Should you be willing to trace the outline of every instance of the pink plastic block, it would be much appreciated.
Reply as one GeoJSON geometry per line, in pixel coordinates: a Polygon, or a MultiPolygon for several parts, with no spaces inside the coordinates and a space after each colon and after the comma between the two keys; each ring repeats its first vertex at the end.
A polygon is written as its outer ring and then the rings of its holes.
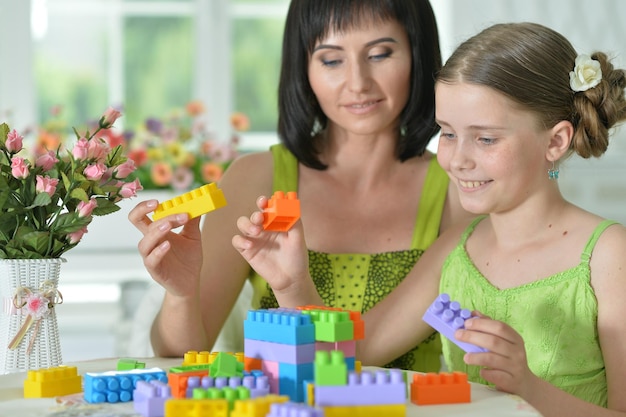
{"type": "Polygon", "coordinates": [[[274,361],[270,361],[262,360],[261,369],[264,374],[268,376],[270,388],[270,394],[279,394],[279,363],[274,361]]]}
{"type": "Polygon", "coordinates": [[[133,392],[133,406],[135,411],[145,417],[164,417],[164,405],[166,400],[172,398],[170,387],[164,382],[156,380],[146,381],[137,381],[135,389],[133,392]]]}
{"type": "Polygon", "coordinates": [[[487,350],[472,344],[462,342],[457,340],[454,336],[456,330],[464,328],[465,321],[471,317],[471,312],[466,309],[461,309],[460,304],[455,301],[451,301],[448,294],[442,292],[438,297],[430,306],[423,316],[423,320],[466,352],[486,352],[487,350]]]}
{"type": "Polygon", "coordinates": [[[402,371],[397,369],[383,370],[373,372],[364,372],[360,373],[352,372],[348,373],[348,384],[343,386],[316,386],[314,389],[314,400],[316,405],[321,407],[334,406],[374,405],[393,404],[405,404],[407,395],[406,384],[404,380],[402,371]]]}

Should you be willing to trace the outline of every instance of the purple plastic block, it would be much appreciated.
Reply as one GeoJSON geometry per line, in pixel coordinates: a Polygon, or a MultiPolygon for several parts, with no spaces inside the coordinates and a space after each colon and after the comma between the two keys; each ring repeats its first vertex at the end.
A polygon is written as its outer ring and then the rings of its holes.
{"type": "Polygon", "coordinates": [[[456,330],[464,328],[465,321],[471,317],[471,312],[466,309],[461,309],[460,304],[455,301],[450,301],[450,296],[445,293],[441,293],[431,305],[425,313],[422,319],[432,327],[438,331],[466,352],[487,352],[487,350],[472,344],[462,342],[457,340],[454,336],[456,330]]]}
{"type": "Polygon", "coordinates": [[[324,417],[324,411],[304,404],[291,402],[287,402],[285,403],[272,403],[270,406],[270,410],[266,417],[324,417]]]}
{"type": "Polygon", "coordinates": [[[164,382],[156,380],[148,381],[137,381],[135,389],[133,392],[134,410],[138,413],[145,417],[164,417],[164,405],[166,400],[172,398],[170,387],[164,382]]]}
{"type": "Polygon", "coordinates": [[[269,378],[265,375],[247,375],[242,378],[240,377],[219,377],[215,378],[208,376],[201,377],[197,376],[189,377],[187,383],[186,398],[193,398],[193,393],[194,389],[199,388],[205,389],[212,388],[216,388],[220,389],[226,387],[235,388],[243,386],[249,389],[250,393],[250,398],[254,398],[267,395],[270,393],[269,378]]]}
{"type": "Polygon", "coordinates": [[[348,375],[348,384],[340,386],[315,386],[314,391],[314,400],[316,405],[321,407],[332,406],[380,405],[401,404],[406,404],[406,384],[404,380],[402,371],[397,369],[381,370],[374,372],[367,371],[360,373],[350,372],[348,375]]]}
{"type": "Polygon", "coordinates": [[[315,358],[315,343],[294,345],[270,342],[245,338],[244,343],[244,356],[246,357],[292,364],[312,363],[315,358]]]}

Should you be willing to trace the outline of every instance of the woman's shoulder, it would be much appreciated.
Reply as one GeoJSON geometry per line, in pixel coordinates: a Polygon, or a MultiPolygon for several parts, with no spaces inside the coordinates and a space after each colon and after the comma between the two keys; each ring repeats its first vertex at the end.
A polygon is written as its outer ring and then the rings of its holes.
{"type": "Polygon", "coordinates": [[[242,201],[246,204],[252,203],[261,195],[271,196],[273,186],[273,160],[271,152],[267,151],[253,152],[244,154],[235,159],[230,165],[220,181],[220,185],[225,192],[227,200],[232,201],[242,201]]]}

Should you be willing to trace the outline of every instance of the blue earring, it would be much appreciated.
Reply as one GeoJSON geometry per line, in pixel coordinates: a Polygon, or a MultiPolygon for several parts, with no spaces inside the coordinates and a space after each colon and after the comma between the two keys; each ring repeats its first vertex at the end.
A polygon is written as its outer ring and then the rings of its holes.
{"type": "Polygon", "coordinates": [[[548,176],[550,180],[557,180],[559,177],[559,169],[555,167],[555,163],[556,162],[552,161],[552,168],[548,170],[548,176]]]}

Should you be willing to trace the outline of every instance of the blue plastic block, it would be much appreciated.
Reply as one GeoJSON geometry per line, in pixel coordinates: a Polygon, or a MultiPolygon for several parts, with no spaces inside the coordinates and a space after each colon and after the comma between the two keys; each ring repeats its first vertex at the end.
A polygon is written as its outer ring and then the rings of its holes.
{"type": "Polygon", "coordinates": [[[247,339],[294,345],[299,344],[308,344],[315,343],[315,326],[311,321],[310,316],[296,310],[266,309],[248,311],[247,318],[244,322],[244,334],[247,339]]]}
{"type": "Polygon", "coordinates": [[[315,344],[285,344],[245,338],[244,343],[244,353],[245,357],[293,364],[308,363],[313,362],[315,358],[315,344]]]}
{"type": "Polygon", "coordinates": [[[462,309],[457,301],[451,301],[449,294],[441,293],[428,309],[423,316],[423,320],[466,352],[486,352],[487,350],[472,344],[462,342],[457,340],[454,336],[456,330],[464,328],[465,321],[471,317],[471,312],[466,309],[462,309]]]}
{"type": "Polygon", "coordinates": [[[84,376],[84,399],[90,403],[101,403],[105,402],[112,403],[132,401],[133,397],[133,392],[138,381],[147,381],[156,380],[167,383],[167,374],[162,369],[156,368],[150,369],[139,369],[128,371],[114,371],[99,373],[86,373],[84,376]]]}
{"type": "Polygon", "coordinates": [[[305,398],[303,384],[304,381],[309,380],[313,380],[314,376],[314,368],[313,363],[300,364],[296,365],[284,363],[278,363],[279,369],[278,394],[283,395],[287,395],[293,402],[303,402],[305,398]]]}
{"type": "Polygon", "coordinates": [[[395,369],[372,372],[367,371],[360,373],[352,372],[348,374],[348,378],[347,385],[331,386],[315,386],[314,393],[315,404],[322,407],[331,406],[381,405],[398,404],[405,404],[407,396],[406,384],[401,370],[395,369]]]}

